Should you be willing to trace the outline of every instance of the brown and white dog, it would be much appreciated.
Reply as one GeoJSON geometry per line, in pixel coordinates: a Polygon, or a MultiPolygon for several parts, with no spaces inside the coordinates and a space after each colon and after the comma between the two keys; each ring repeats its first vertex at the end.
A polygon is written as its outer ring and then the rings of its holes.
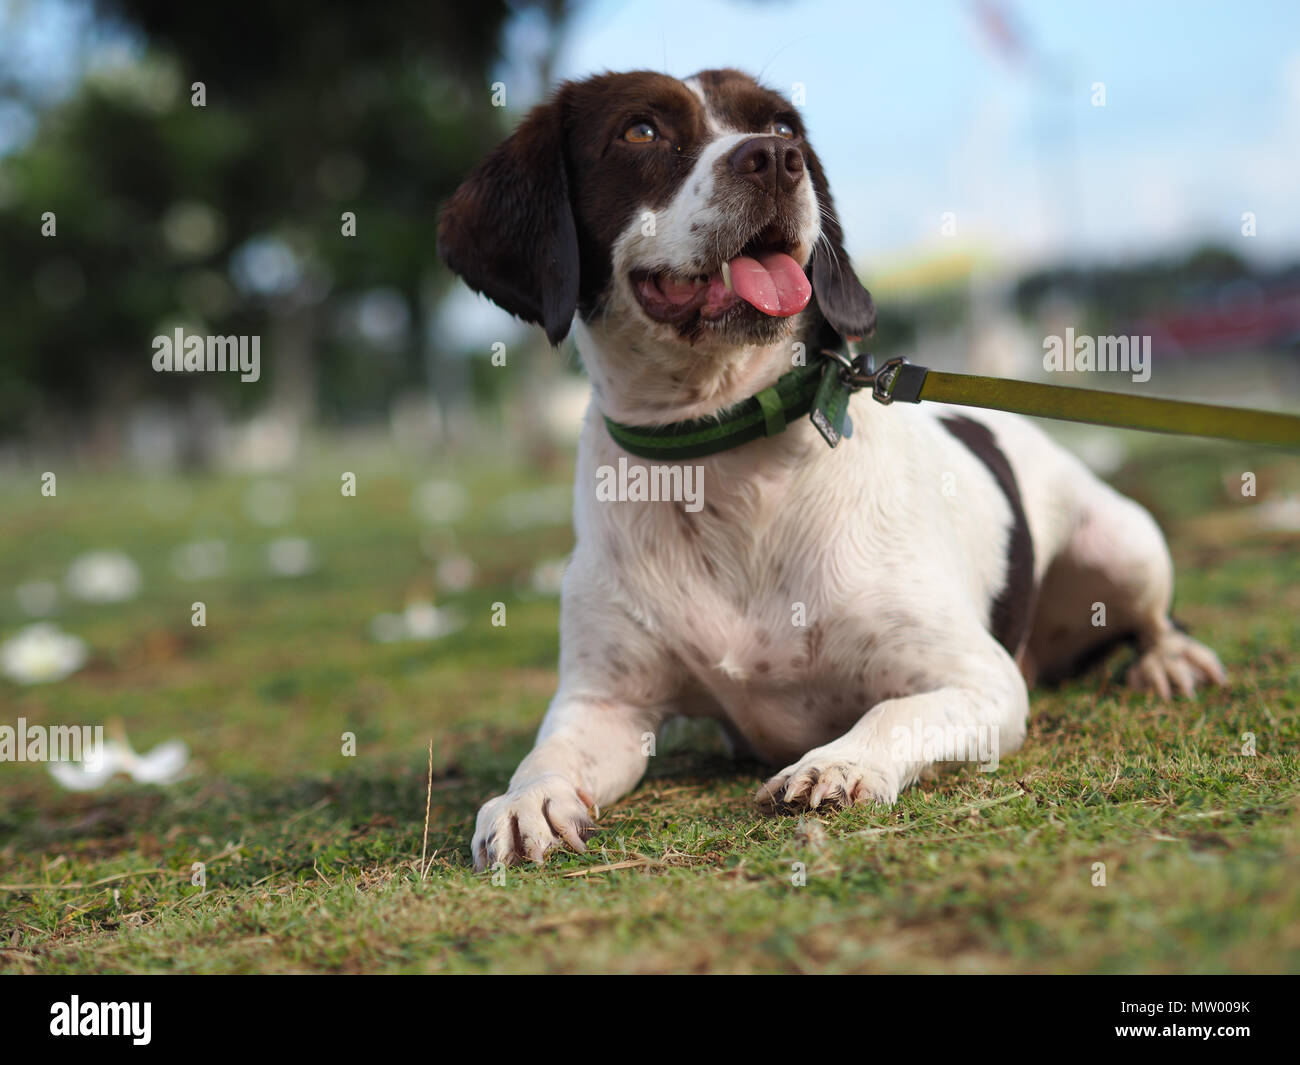
{"type": "Polygon", "coordinates": [[[873,330],[876,310],[849,263],[825,174],[791,103],[740,72],[718,69],[682,81],[652,72],[609,74],[563,85],[468,177],[440,217],[440,254],[469,285],[559,342],[573,329],[594,393],[579,448],[575,501],[576,546],[562,585],[560,684],[532,749],[502,794],[480,808],[472,845],[476,868],[543,856],[562,842],[582,851],[592,811],[630,792],[644,773],[656,730],[673,715],[716,717],[737,742],[782,769],[760,789],[759,800],[795,808],[893,800],[937,763],[966,757],[975,734],[1005,754],[1023,742],[1028,710],[1026,681],[1068,671],[1083,655],[1122,634],[1135,637],[1139,653],[1128,680],[1165,696],[1224,679],[1217,657],[1171,625],[1172,564],[1160,531],[1144,509],[1113,491],[1026,421],[1009,416],[852,399],[853,436],[830,450],[807,418],[776,434],[700,460],[706,502],[695,513],[680,501],[602,502],[595,489],[602,468],[647,465],[615,444],[603,419],[650,427],[713,415],[773,384],[802,352],[873,330]]]}

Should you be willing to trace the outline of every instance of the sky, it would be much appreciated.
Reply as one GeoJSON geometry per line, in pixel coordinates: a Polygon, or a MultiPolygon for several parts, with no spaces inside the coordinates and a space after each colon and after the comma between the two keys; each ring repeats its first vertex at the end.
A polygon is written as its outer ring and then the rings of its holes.
{"type": "MultiPolygon", "coordinates": [[[[578,8],[558,58],[559,76],[578,77],[599,71],[653,68],[681,77],[709,67],[738,66],[788,94],[803,85],[803,114],[828,173],[852,252],[889,262],[969,245],[1014,265],[1063,257],[1110,261],[1177,252],[1208,239],[1221,241],[1263,261],[1300,255],[1300,1],[1236,2],[982,0],[1002,13],[1018,45],[999,47],[977,0],[916,0],[910,3],[840,0],[592,0],[578,8]],[[1255,213],[1256,237],[1242,237],[1242,214],[1255,213]],[[1105,106],[1094,106],[1095,83],[1104,83],[1105,106]]],[[[516,71],[528,97],[537,91],[523,72],[536,31],[524,18],[511,29],[504,71],[516,71]]]]}
{"type": "MultiPolygon", "coordinates": [[[[1044,262],[1144,260],[1215,240],[1264,263],[1300,259],[1300,0],[1127,0],[890,0],[579,0],[558,52],[557,76],[570,79],[605,70],[656,69],[681,77],[709,67],[738,66],[787,94],[802,91],[802,112],[830,179],[850,252],[861,271],[877,279],[954,252],[971,254],[1007,274],[1044,262]],[[1244,213],[1254,215],[1255,237],[1242,235],[1244,213]],[[1010,28],[1001,35],[992,26],[999,18],[1010,28]]],[[[56,97],[69,89],[96,51],[111,46],[79,0],[44,0],[15,23],[10,0],[0,0],[0,62],[56,97]]],[[[535,77],[541,23],[525,11],[508,25],[500,71],[516,116],[545,92],[535,77]]],[[[0,104],[0,156],[31,134],[31,119],[0,104]]],[[[470,323],[493,312],[465,290],[443,318],[470,323]]]]}
{"type": "MultiPolygon", "coordinates": [[[[1215,239],[1264,262],[1300,258],[1300,0],[1039,0],[578,0],[558,55],[557,76],[573,78],[604,70],[657,69],[681,77],[709,67],[736,66],[790,95],[800,89],[811,138],[827,169],[851,252],[888,265],[969,248],[1010,268],[1060,259],[1125,260],[1179,251],[1215,239]],[[1255,237],[1241,235],[1245,212],[1255,214],[1255,237]],[[1104,85],[1105,106],[1095,106],[1098,83],[1104,85]],[[1000,39],[993,22],[1009,27],[1000,39]]],[[[74,0],[44,0],[15,20],[11,0],[1,0],[0,63],[55,95],[69,88],[95,49],[107,46],[86,5],[74,0]]],[[[507,28],[500,74],[511,88],[510,104],[521,111],[543,93],[534,76],[540,21],[524,12],[507,28]]],[[[30,118],[0,106],[0,154],[30,133],[30,118]]]]}

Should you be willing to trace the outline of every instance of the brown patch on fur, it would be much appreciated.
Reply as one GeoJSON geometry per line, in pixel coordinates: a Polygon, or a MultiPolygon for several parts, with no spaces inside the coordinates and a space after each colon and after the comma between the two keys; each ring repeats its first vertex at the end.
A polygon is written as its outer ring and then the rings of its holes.
{"type": "Polygon", "coordinates": [[[805,649],[810,663],[815,662],[819,657],[823,646],[825,633],[824,623],[818,621],[805,631],[805,649]]]}
{"type": "Polygon", "coordinates": [[[610,285],[612,245],[640,208],[666,206],[691,170],[680,162],[693,157],[709,133],[700,99],[679,80],[657,72],[639,71],[604,75],[562,85],[548,101],[534,108],[511,136],[486,157],[457,190],[443,212],[439,228],[439,252],[448,265],[478,291],[525,320],[544,325],[553,344],[564,338],[575,308],[590,316],[610,285]],[[621,138],[632,113],[653,118],[661,138],[649,145],[630,144],[621,138]]]}
{"type": "Polygon", "coordinates": [[[684,535],[689,539],[695,539],[699,537],[700,531],[695,524],[690,513],[686,512],[684,503],[678,502],[673,504],[673,508],[684,535]]]}
{"type": "Polygon", "coordinates": [[[1004,585],[990,608],[989,631],[1013,657],[1024,644],[1028,636],[1037,594],[1034,577],[1034,548],[1014,471],[991,431],[984,425],[962,416],[941,418],[941,424],[960,441],[987,467],[1006,498],[1011,514],[1004,585]]]}
{"type": "Polygon", "coordinates": [[[779,94],[756,83],[749,75],[734,69],[723,68],[699,73],[696,77],[711,107],[725,124],[740,130],[762,130],[777,116],[783,121],[792,121],[797,135],[802,136],[802,128],[791,104],[779,94]]]}

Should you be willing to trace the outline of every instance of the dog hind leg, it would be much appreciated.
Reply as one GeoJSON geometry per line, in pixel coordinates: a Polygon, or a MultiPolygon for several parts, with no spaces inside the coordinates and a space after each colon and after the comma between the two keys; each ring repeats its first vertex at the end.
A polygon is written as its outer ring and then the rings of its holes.
{"type": "Polygon", "coordinates": [[[1173,588],[1173,566],[1165,541],[1156,523],[1144,508],[1099,481],[1090,479],[1082,488],[1078,524],[1043,576],[1027,653],[1042,680],[1061,679],[1105,647],[1130,637],[1137,645],[1138,657],[1128,673],[1127,684],[1140,690],[1153,690],[1166,699],[1174,693],[1191,696],[1200,683],[1224,684],[1225,672],[1214,652],[1178,630],[1169,617],[1173,588]]]}

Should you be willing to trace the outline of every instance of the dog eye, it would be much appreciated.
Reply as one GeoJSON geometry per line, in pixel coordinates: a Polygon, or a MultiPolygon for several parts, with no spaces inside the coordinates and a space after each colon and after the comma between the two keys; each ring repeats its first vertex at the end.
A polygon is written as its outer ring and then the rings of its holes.
{"type": "Polygon", "coordinates": [[[654,125],[648,122],[637,122],[630,126],[624,131],[623,138],[626,142],[639,144],[652,142],[658,139],[659,134],[654,125]]]}
{"type": "Polygon", "coordinates": [[[793,127],[787,123],[781,122],[774,122],[771,128],[772,133],[780,137],[787,139],[793,139],[795,135],[793,127]]]}

